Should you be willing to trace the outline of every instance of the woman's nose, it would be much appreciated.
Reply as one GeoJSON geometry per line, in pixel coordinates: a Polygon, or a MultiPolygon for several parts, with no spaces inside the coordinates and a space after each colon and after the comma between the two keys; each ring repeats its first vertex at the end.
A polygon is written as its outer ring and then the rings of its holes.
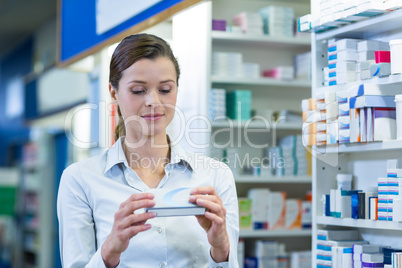
{"type": "Polygon", "coordinates": [[[150,90],[148,94],[146,96],[146,106],[156,106],[160,105],[160,101],[159,96],[157,90],[150,90]]]}

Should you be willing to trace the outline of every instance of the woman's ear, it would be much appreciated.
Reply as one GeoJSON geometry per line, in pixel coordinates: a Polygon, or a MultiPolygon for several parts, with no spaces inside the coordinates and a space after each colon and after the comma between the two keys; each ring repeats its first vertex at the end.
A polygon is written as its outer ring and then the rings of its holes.
{"type": "Polygon", "coordinates": [[[109,84],[109,92],[111,97],[112,103],[116,106],[118,106],[118,96],[117,91],[111,84],[110,82],[109,84]]]}

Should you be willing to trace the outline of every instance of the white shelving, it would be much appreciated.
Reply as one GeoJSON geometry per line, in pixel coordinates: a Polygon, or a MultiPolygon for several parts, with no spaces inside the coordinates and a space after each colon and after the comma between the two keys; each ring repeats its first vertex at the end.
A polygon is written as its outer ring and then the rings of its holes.
{"type": "Polygon", "coordinates": [[[258,176],[260,177],[249,175],[242,175],[235,177],[236,184],[237,183],[262,183],[260,184],[269,183],[275,184],[286,183],[293,183],[297,184],[302,183],[311,183],[312,181],[311,177],[309,176],[290,176],[276,177],[274,176],[270,177],[266,177],[258,176]]]}
{"type": "MultiPolygon", "coordinates": [[[[265,130],[270,131],[274,125],[269,123],[271,122],[255,121],[233,121],[219,120],[221,121],[215,120],[217,121],[212,121],[212,125],[211,123],[212,128],[225,128],[232,127],[236,128],[255,129],[265,130]]],[[[302,123],[286,122],[280,122],[275,125],[277,130],[301,130],[302,128],[302,123]]]]}
{"type": "Polygon", "coordinates": [[[311,236],[311,232],[312,233],[310,229],[297,229],[293,230],[240,230],[240,235],[239,233],[240,238],[269,238],[288,237],[307,237],[311,236]]]}
{"type": "Polygon", "coordinates": [[[305,88],[311,88],[311,82],[309,81],[297,80],[288,80],[290,81],[260,77],[262,78],[253,78],[231,77],[223,77],[213,76],[211,77],[211,81],[212,83],[221,84],[225,84],[246,85],[269,86],[273,86],[288,87],[292,88],[296,87],[305,88]]]}
{"type": "Polygon", "coordinates": [[[393,75],[382,77],[375,77],[370,79],[364,80],[360,80],[356,82],[346,84],[338,85],[327,87],[318,87],[315,92],[333,92],[345,90],[349,88],[354,86],[358,86],[362,84],[385,84],[402,83],[402,74],[391,74],[393,75]]]}
{"type": "Polygon", "coordinates": [[[381,35],[386,32],[392,32],[400,29],[402,22],[402,10],[397,10],[395,11],[386,13],[386,14],[379,15],[373,18],[354,23],[332,30],[317,34],[316,39],[317,41],[324,40],[331,38],[354,38],[371,39],[371,37],[375,37],[381,35]]]}
{"type": "Polygon", "coordinates": [[[348,153],[361,152],[384,151],[389,151],[402,150],[402,140],[391,140],[389,141],[376,142],[362,143],[354,143],[334,145],[320,146],[313,146],[314,150],[320,153],[348,153]]]}
{"type": "Polygon", "coordinates": [[[295,37],[291,38],[287,37],[273,37],[266,35],[256,35],[239,33],[235,33],[219,31],[212,31],[211,36],[213,42],[227,44],[234,42],[236,42],[242,45],[253,45],[257,44],[262,45],[277,45],[289,47],[297,47],[304,46],[307,48],[309,48],[311,44],[311,38],[299,37],[300,38],[295,37]]]}
{"type": "MultiPolygon", "coordinates": [[[[389,221],[375,221],[362,219],[338,218],[322,216],[322,204],[321,199],[323,195],[329,194],[330,189],[336,189],[336,175],[340,173],[348,173],[353,174],[353,190],[363,190],[377,186],[377,179],[386,175],[386,160],[400,157],[402,150],[402,141],[395,140],[381,142],[355,143],[312,147],[313,156],[313,175],[312,179],[313,191],[313,231],[312,235],[313,245],[313,267],[316,267],[316,235],[317,229],[328,227],[332,229],[348,229],[353,228],[358,229],[362,238],[373,244],[398,248],[402,246],[401,240],[402,232],[402,223],[389,221]]],[[[334,38],[340,39],[347,38],[388,41],[402,38],[402,10],[396,10],[368,19],[321,33],[313,33],[312,38],[312,59],[313,73],[312,94],[345,90],[363,83],[386,84],[402,82],[402,74],[395,74],[388,77],[376,78],[336,86],[322,87],[322,68],[327,66],[327,40],[334,38]]],[[[319,1],[313,0],[312,6],[318,5],[319,1]]]]}
{"type": "Polygon", "coordinates": [[[377,221],[360,219],[344,218],[338,218],[330,217],[321,216],[317,217],[317,224],[337,226],[347,227],[366,228],[375,229],[398,230],[402,230],[402,223],[390,221],[377,221]]]}

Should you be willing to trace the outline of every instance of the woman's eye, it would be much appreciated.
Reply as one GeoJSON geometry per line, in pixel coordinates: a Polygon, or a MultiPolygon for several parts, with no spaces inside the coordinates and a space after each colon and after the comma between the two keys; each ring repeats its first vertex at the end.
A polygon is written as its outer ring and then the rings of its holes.
{"type": "Polygon", "coordinates": [[[171,89],[170,87],[162,87],[160,90],[160,92],[164,93],[168,93],[172,90],[171,89]]]}
{"type": "Polygon", "coordinates": [[[141,89],[142,90],[134,89],[130,91],[133,93],[131,94],[141,94],[145,92],[145,90],[141,89]]]}

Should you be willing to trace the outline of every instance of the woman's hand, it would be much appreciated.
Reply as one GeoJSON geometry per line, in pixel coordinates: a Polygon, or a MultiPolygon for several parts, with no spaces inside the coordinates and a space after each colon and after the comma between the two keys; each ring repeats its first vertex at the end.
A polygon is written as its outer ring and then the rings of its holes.
{"type": "Polygon", "coordinates": [[[148,207],[153,207],[155,204],[154,195],[149,193],[132,194],[131,197],[121,204],[118,211],[114,214],[114,221],[112,231],[103,244],[101,250],[101,254],[106,267],[116,267],[119,263],[121,253],[125,251],[129,244],[129,240],[140,232],[142,232],[150,229],[151,225],[146,223],[147,220],[155,217],[157,213],[148,213],[134,214],[135,210],[148,207]]]}
{"type": "Polygon", "coordinates": [[[203,216],[196,216],[199,223],[207,233],[208,240],[211,246],[211,255],[215,262],[223,262],[228,260],[230,248],[229,239],[226,228],[226,210],[223,206],[222,200],[212,186],[207,186],[205,187],[199,187],[192,190],[189,201],[194,203],[207,209],[203,216]]]}

